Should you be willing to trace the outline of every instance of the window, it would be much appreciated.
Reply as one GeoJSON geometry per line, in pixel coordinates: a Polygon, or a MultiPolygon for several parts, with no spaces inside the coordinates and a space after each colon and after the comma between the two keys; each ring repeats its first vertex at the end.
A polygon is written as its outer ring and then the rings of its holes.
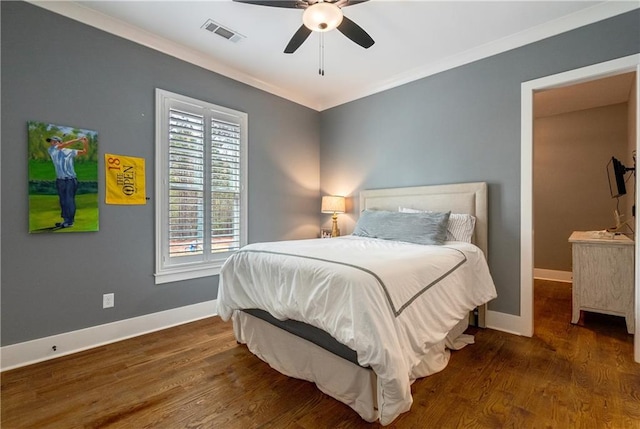
{"type": "Polygon", "coordinates": [[[246,188],[247,144],[247,114],[162,90],[156,90],[156,284],[218,274],[221,266],[229,255],[246,244],[247,193],[246,188]]]}

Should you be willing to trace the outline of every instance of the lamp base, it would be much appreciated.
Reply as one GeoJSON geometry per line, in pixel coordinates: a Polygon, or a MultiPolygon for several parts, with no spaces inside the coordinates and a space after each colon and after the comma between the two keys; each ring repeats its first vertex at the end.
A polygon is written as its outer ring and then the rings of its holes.
{"type": "Polygon", "coordinates": [[[337,214],[334,213],[333,217],[332,215],[332,222],[333,220],[332,227],[331,237],[339,237],[340,235],[340,231],[337,224],[337,214]]]}

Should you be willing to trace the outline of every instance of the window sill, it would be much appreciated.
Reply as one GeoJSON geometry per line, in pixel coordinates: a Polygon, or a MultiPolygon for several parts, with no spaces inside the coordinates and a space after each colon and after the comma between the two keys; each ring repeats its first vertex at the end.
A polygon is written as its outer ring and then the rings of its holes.
{"type": "Polygon", "coordinates": [[[163,270],[154,274],[155,278],[155,284],[161,284],[199,278],[219,275],[223,263],[218,263],[220,264],[196,267],[182,267],[163,270]]]}

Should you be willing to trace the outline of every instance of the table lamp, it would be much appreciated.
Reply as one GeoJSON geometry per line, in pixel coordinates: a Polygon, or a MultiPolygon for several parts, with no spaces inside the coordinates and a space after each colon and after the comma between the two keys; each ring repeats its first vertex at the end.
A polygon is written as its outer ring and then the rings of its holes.
{"type": "Polygon", "coordinates": [[[340,232],[337,223],[337,213],[345,213],[345,198],[341,196],[322,196],[321,213],[333,213],[332,220],[333,220],[331,236],[334,237],[340,236],[340,232]]]}

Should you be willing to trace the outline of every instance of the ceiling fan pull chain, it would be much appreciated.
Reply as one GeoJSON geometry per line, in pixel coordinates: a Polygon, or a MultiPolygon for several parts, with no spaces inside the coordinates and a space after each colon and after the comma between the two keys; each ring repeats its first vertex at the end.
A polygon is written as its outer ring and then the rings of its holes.
{"type": "Polygon", "coordinates": [[[324,53],[325,43],[325,39],[324,41],[325,36],[324,31],[322,34],[321,32],[322,42],[322,76],[326,75],[325,74],[325,57],[324,53]]]}
{"type": "Polygon", "coordinates": [[[319,35],[319,74],[324,77],[324,32],[320,32],[319,35]]]}
{"type": "Polygon", "coordinates": [[[319,67],[318,71],[319,75],[322,75],[322,56],[321,51],[322,53],[321,44],[322,33],[319,33],[318,36],[319,37],[318,42],[319,40],[318,49],[318,57],[319,67]]]}

